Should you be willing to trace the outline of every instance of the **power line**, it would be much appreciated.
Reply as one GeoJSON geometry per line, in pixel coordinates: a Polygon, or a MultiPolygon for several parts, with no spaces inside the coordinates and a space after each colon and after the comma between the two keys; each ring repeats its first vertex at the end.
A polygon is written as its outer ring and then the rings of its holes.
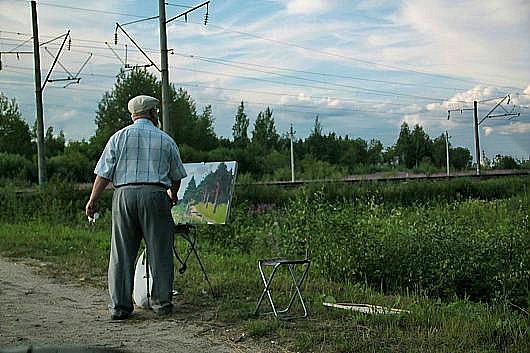
{"type": "MultiPolygon", "coordinates": [[[[86,75],[92,76],[96,76],[114,78],[115,76],[96,74],[88,74],[86,75]]],[[[397,113],[391,113],[394,114],[402,115],[405,114],[418,114],[418,112],[399,112],[397,113]]],[[[383,112],[375,111],[357,110],[363,112],[367,112],[380,114],[383,112]]],[[[312,107],[300,106],[297,107],[301,107],[309,109],[313,109],[312,107]]],[[[329,109],[333,110],[333,109],[337,110],[337,109],[338,108],[333,108],[328,107],[324,108],[329,110],[329,109]]],[[[272,92],[265,92],[262,91],[258,93],[260,93],[269,94],[272,92]]],[[[352,111],[349,109],[342,109],[343,112],[344,111],[352,111]]],[[[326,98],[328,99],[332,97],[320,97],[322,98],[326,98]]],[[[198,87],[200,85],[189,85],[198,87]]],[[[226,88],[216,88],[219,89],[225,89],[229,90],[226,88]]],[[[384,102],[382,103],[384,104],[388,104],[390,103],[384,102]]],[[[210,88],[212,87],[205,86],[205,87],[210,88]]],[[[291,94],[290,96],[296,96],[291,94]]],[[[259,92],[258,91],[254,91],[257,93],[259,92]]],[[[369,103],[373,103],[375,102],[371,102],[369,103]]],[[[338,110],[342,110],[339,108],[338,110]]],[[[267,103],[262,103],[265,104],[267,103]]]]}
{"type": "MultiPolygon", "coordinates": [[[[196,58],[199,60],[214,62],[216,64],[241,68],[251,71],[259,72],[282,77],[328,85],[339,87],[354,89],[379,95],[408,97],[426,100],[445,101],[449,98],[428,97],[402,93],[390,91],[378,90],[361,87],[329,82],[321,80],[318,80],[291,75],[287,75],[264,70],[243,67],[228,63],[221,63],[212,61],[191,55],[177,54],[178,55],[192,58],[196,58]]],[[[72,47],[87,48],[92,49],[109,50],[105,47],[86,46],[73,44],[72,47]]],[[[157,51],[150,49],[143,50],[146,52],[156,53],[157,51]]],[[[380,82],[400,84],[399,82],[379,81],[380,82]]],[[[333,76],[332,74],[314,73],[315,74],[333,76]]],[[[204,73],[208,73],[217,74],[215,72],[201,71],[204,73]]],[[[459,103],[468,103],[465,101],[455,101],[459,103]]],[[[237,78],[242,78],[242,76],[233,76],[237,78]]],[[[364,81],[377,81],[373,80],[367,79],[364,81]]],[[[356,79],[363,80],[360,78],[354,78],[356,79]]],[[[291,70],[294,71],[301,71],[299,70],[291,70]]],[[[282,70],[288,70],[287,68],[282,70]]],[[[255,78],[253,78],[259,80],[261,79],[255,78]]],[[[270,80],[266,81],[270,83],[270,80]]],[[[408,85],[414,85],[413,83],[408,85]]]]}
{"type": "Polygon", "coordinates": [[[188,6],[184,5],[174,4],[166,2],[165,5],[176,7],[186,8],[190,9],[188,8],[192,8],[192,6],[188,6]]]}
{"type": "Polygon", "coordinates": [[[263,68],[271,68],[284,71],[287,71],[305,74],[318,75],[327,77],[331,77],[348,79],[379,83],[399,85],[410,86],[419,86],[429,88],[442,89],[456,91],[461,90],[465,90],[465,88],[460,88],[436,86],[406,82],[370,79],[359,77],[327,73],[293,69],[269,65],[264,65],[256,64],[218,58],[212,58],[191,54],[178,53],[173,51],[172,54],[203,61],[218,64],[243,68],[249,70],[251,69],[232,64],[238,64],[263,68]]]}
{"type": "MultiPolygon", "coordinates": [[[[324,54],[324,55],[337,57],[366,64],[388,68],[393,70],[409,72],[417,74],[437,77],[464,82],[469,82],[477,84],[487,84],[480,81],[467,79],[457,78],[450,76],[421,71],[394,65],[383,64],[373,61],[360,59],[327,51],[306,47],[295,43],[269,38],[262,36],[238,30],[230,29],[222,26],[210,24],[210,26],[220,29],[227,32],[231,32],[256,38],[267,41],[277,43],[286,46],[298,48],[316,53],[324,54]]],[[[61,5],[52,4],[43,2],[38,3],[40,4],[77,10],[110,14],[116,14],[126,16],[141,18],[146,18],[144,16],[108,11],[61,5]]],[[[497,84],[487,83],[489,85],[513,89],[518,89],[520,88],[507,86],[497,84]]],[[[190,20],[189,23],[198,24],[190,20]]]]}
{"type": "MultiPolygon", "coordinates": [[[[352,89],[352,90],[365,92],[371,94],[385,96],[393,96],[413,98],[422,100],[437,101],[443,102],[449,100],[448,98],[429,97],[390,91],[372,89],[356,86],[348,85],[301,77],[276,73],[264,70],[245,68],[247,70],[270,74],[282,77],[304,81],[316,83],[338,87],[352,89]]],[[[277,84],[300,86],[305,87],[318,88],[330,90],[332,88],[305,85],[298,83],[281,83],[276,81],[253,77],[248,77],[201,70],[188,69],[171,66],[174,69],[218,75],[243,79],[259,81],[277,84]]],[[[108,48],[91,46],[73,45],[74,47],[78,47],[94,49],[108,50],[108,48]]],[[[215,63],[217,64],[229,66],[235,66],[227,63],[215,63]]],[[[469,103],[466,101],[452,101],[456,103],[469,103]]],[[[150,52],[150,49],[145,49],[144,52],[150,52]]]]}
{"type": "MultiPolygon", "coordinates": [[[[249,92],[259,94],[270,95],[282,97],[289,97],[300,98],[300,96],[296,94],[267,91],[263,91],[248,89],[241,89],[218,86],[201,85],[201,84],[179,82],[179,86],[213,89],[225,91],[249,92]]],[[[370,101],[351,98],[340,97],[322,96],[305,95],[302,97],[307,98],[323,100],[334,100],[349,101],[353,103],[366,103],[374,105],[406,106],[410,106],[410,104],[379,101],[370,101]]],[[[114,78],[117,76],[91,73],[85,73],[84,76],[89,76],[109,78],[114,78]]],[[[5,68],[17,70],[32,70],[29,68],[10,65],[5,68]]]]}
{"type": "MultiPolygon", "coordinates": [[[[199,55],[180,53],[172,52],[177,55],[216,64],[241,68],[246,70],[259,72],[281,76],[282,74],[240,66],[235,64],[249,65],[247,66],[274,68],[280,70],[330,77],[344,78],[369,82],[421,87],[451,90],[463,90],[466,88],[447,87],[394,81],[369,79],[343,75],[337,75],[328,73],[289,69],[275,66],[270,66],[235,61],[224,59],[204,57],[199,55]]],[[[443,101],[449,100],[447,98],[425,97],[394,92],[375,90],[373,92],[402,96],[410,96],[414,98],[443,101]]],[[[290,75],[282,75],[284,76],[290,78],[331,85],[344,86],[344,85],[333,83],[290,75]]],[[[85,48],[99,50],[108,50],[108,47],[83,45],[74,44],[73,47],[85,48]]],[[[99,41],[83,39],[77,39],[77,41],[86,42],[100,43],[99,41]]],[[[146,48],[144,51],[150,53],[158,53],[158,50],[146,48]]],[[[453,101],[457,103],[470,103],[466,101],[453,101]]],[[[355,88],[367,91],[370,89],[355,87],[355,88]]],[[[346,89],[352,87],[345,85],[346,89]]],[[[514,89],[521,90],[520,88],[513,87],[514,89]]],[[[19,34],[21,32],[10,32],[19,34]]],[[[473,81],[479,83],[479,81],[473,81]]]]}
{"type": "MultiPolygon", "coordinates": [[[[327,51],[306,47],[298,44],[280,40],[278,40],[242,31],[229,29],[220,25],[209,24],[209,26],[226,31],[240,34],[263,40],[283,45],[297,48],[312,52],[354,61],[366,64],[388,68],[392,69],[392,70],[409,72],[422,75],[445,78],[446,79],[463,82],[468,82],[478,84],[484,84],[501,87],[502,88],[519,89],[519,88],[490,83],[486,83],[475,80],[458,78],[450,76],[420,71],[418,70],[410,69],[398,66],[379,63],[373,61],[360,59],[327,51]]],[[[190,23],[197,24],[197,22],[189,21],[190,23]]]]}
{"type": "MultiPolygon", "coordinates": [[[[446,101],[446,98],[441,98],[427,97],[408,94],[401,93],[390,91],[378,90],[372,89],[356,86],[347,85],[338,83],[333,83],[325,81],[313,79],[299,77],[291,75],[280,74],[268,71],[262,70],[252,69],[250,70],[273,75],[275,75],[280,77],[293,79],[322,84],[351,89],[358,90],[370,93],[379,94],[383,94],[395,96],[399,96],[408,97],[427,100],[433,100],[446,101]]],[[[223,64],[229,66],[233,66],[235,65],[223,64]]]]}
{"type": "MultiPolygon", "coordinates": [[[[286,107],[306,109],[307,110],[290,110],[288,111],[310,114],[329,114],[330,111],[334,112],[351,113],[366,113],[382,115],[404,116],[408,114],[422,114],[422,112],[394,112],[371,110],[350,108],[320,107],[316,107],[293,104],[287,104],[267,102],[263,102],[243,100],[248,103],[265,106],[277,107],[286,107]]],[[[236,104],[241,101],[238,99],[223,99],[213,98],[216,96],[208,96],[206,93],[201,95],[208,97],[204,100],[223,102],[223,103],[230,102],[236,104]]],[[[98,89],[82,87],[77,87],[76,90],[81,91],[91,91],[100,92],[105,90],[104,88],[98,89]]],[[[22,83],[14,81],[0,81],[0,83],[7,83],[12,84],[16,83],[23,86],[29,86],[32,84],[26,83],[22,83]]],[[[430,118],[439,120],[440,116],[422,115],[422,118],[430,118]]],[[[65,87],[51,86],[49,88],[61,89],[65,89],[65,87]]],[[[285,108],[281,108],[283,109],[285,112],[285,108]]]]}
{"type": "MultiPolygon", "coordinates": [[[[376,110],[356,109],[340,108],[326,107],[323,109],[334,111],[350,112],[355,111],[367,113],[382,114],[400,115],[413,114],[424,114],[421,112],[416,111],[410,112],[381,112],[376,110]]],[[[213,88],[222,90],[237,91],[245,91],[247,92],[252,91],[253,93],[264,94],[277,95],[282,96],[282,95],[294,97],[299,97],[296,95],[292,94],[272,92],[249,90],[234,89],[222,87],[214,87],[196,84],[188,84],[182,83],[183,86],[199,87],[208,88],[213,88]]],[[[320,96],[319,99],[336,99],[349,100],[354,102],[358,102],[359,100],[352,99],[328,97],[324,97],[320,96]]],[[[115,76],[99,74],[84,74],[87,76],[105,77],[110,78],[115,78],[115,76]]],[[[380,103],[384,105],[398,105],[397,103],[379,102],[373,102],[373,101],[369,104],[376,104],[380,103]]],[[[314,109],[314,107],[303,106],[290,104],[288,105],[284,104],[284,106],[288,106],[301,107],[307,109],[314,109]]],[[[265,103],[261,102],[260,104],[283,105],[278,103],[265,103]]],[[[19,67],[14,67],[15,68],[30,70],[31,69],[19,67]]],[[[398,104],[404,106],[408,106],[405,104],[398,104]]],[[[8,67],[13,68],[12,65],[8,67]]],[[[311,96],[305,96],[309,98],[311,96]]],[[[435,117],[438,119],[440,117],[435,117]]]]}
{"type": "MultiPolygon", "coordinates": [[[[314,113],[314,109],[346,113],[350,112],[361,113],[367,113],[383,115],[393,115],[402,116],[414,114],[414,115],[418,114],[422,119],[427,118],[440,119],[440,116],[433,116],[425,115],[425,112],[421,111],[397,112],[391,112],[353,108],[320,107],[299,105],[295,104],[288,104],[265,102],[253,102],[253,104],[257,104],[274,106],[299,108],[311,110],[312,111],[297,111],[295,112],[308,113],[314,113]]],[[[183,86],[199,87],[220,89],[221,90],[238,90],[229,88],[219,87],[203,86],[195,84],[183,84],[183,86]]],[[[115,76],[99,74],[86,74],[86,76],[104,77],[111,78],[115,78],[115,76]]],[[[268,92],[262,91],[255,91],[255,93],[278,95],[281,95],[281,93],[268,92]]],[[[104,90],[104,88],[98,89],[88,89],[79,89],[77,90],[94,91],[99,91],[104,90]]],[[[32,70],[27,68],[9,66],[12,68],[26,70],[32,70]]],[[[297,97],[296,95],[290,94],[285,94],[293,97],[297,97]]],[[[368,102],[376,105],[379,102],[368,102]]],[[[208,96],[207,94],[201,93],[202,96],[208,96]]],[[[216,100],[211,98],[207,98],[207,100],[216,100]]],[[[323,98],[333,98],[331,97],[320,97],[323,98]]],[[[235,102],[237,100],[233,99],[231,100],[235,102]]],[[[223,102],[227,100],[220,100],[223,102]]],[[[238,91],[244,91],[243,89],[238,91]]],[[[351,99],[349,100],[356,101],[351,99]]]]}
{"type": "Polygon", "coordinates": [[[131,17],[139,18],[143,18],[146,16],[139,15],[120,12],[109,11],[105,10],[100,10],[85,8],[70,6],[54,4],[45,2],[39,1],[38,5],[41,5],[60,8],[71,9],[81,11],[96,13],[102,14],[115,15],[131,17]]]}
{"type": "MultiPolygon", "coordinates": [[[[253,101],[243,100],[243,102],[252,105],[258,105],[264,107],[270,107],[275,108],[272,110],[278,110],[298,113],[322,115],[332,115],[330,111],[334,112],[353,113],[368,113],[380,115],[404,116],[412,113],[385,112],[356,109],[340,108],[321,108],[315,109],[312,107],[308,107],[300,105],[290,104],[273,103],[253,101]],[[306,109],[308,110],[288,109],[283,107],[292,108],[297,108],[306,109]]],[[[222,99],[211,97],[207,97],[207,101],[214,101],[224,103],[229,102],[235,104],[240,103],[240,100],[232,99],[222,99]]],[[[441,120],[439,116],[427,115],[423,115],[420,117],[431,120],[441,120]]]]}
{"type": "MultiPolygon", "coordinates": [[[[209,62],[221,65],[230,66],[247,70],[270,74],[283,77],[335,86],[340,87],[351,88],[381,95],[399,96],[417,98],[424,100],[428,100],[447,101],[447,98],[427,97],[406,94],[397,92],[377,90],[334,83],[289,75],[285,75],[269,71],[249,68],[236,65],[230,64],[231,60],[213,59],[189,54],[177,53],[176,55],[209,62]]],[[[321,73],[299,70],[295,70],[276,67],[277,69],[296,72],[315,74],[332,77],[337,76],[346,78],[377,82],[381,82],[393,84],[414,85],[418,86],[458,90],[458,88],[454,88],[406,83],[395,81],[372,80],[332,74],[321,73]]],[[[108,48],[95,46],[81,45],[73,45],[76,47],[103,50],[108,50],[108,48]]],[[[157,51],[153,49],[145,49],[146,52],[157,53],[157,51]]],[[[245,63],[243,64],[261,67],[265,67],[262,65],[245,63]]],[[[468,103],[470,102],[458,100],[459,101],[451,101],[454,103],[468,103]]],[[[517,94],[521,96],[526,94],[517,94]]]]}
{"type": "MultiPolygon", "coordinates": [[[[275,84],[305,87],[327,90],[340,91],[337,89],[328,87],[314,86],[298,83],[293,83],[281,82],[260,78],[242,76],[217,72],[193,69],[170,66],[172,68],[177,70],[201,73],[205,73],[219,76],[239,78],[240,79],[258,81],[271,83],[275,84]]],[[[444,98],[426,97],[407,94],[380,90],[368,89],[360,87],[343,85],[330,83],[323,81],[318,82],[317,80],[304,79],[311,82],[316,82],[333,86],[342,87],[375,95],[388,96],[397,96],[409,98],[415,98],[420,100],[437,101],[443,102],[448,100],[448,98],[444,98]]],[[[469,103],[465,101],[454,101],[461,103],[469,103]]]]}
{"type": "MultiPolygon", "coordinates": [[[[289,97],[300,98],[300,95],[282,92],[263,91],[248,89],[243,89],[231,88],[219,86],[211,86],[198,84],[188,83],[184,83],[180,82],[179,86],[195,87],[200,88],[215,89],[225,91],[252,92],[252,93],[285,97],[289,97]]],[[[305,95],[302,97],[307,98],[325,100],[333,100],[350,101],[354,103],[362,103],[377,104],[397,106],[410,106],[410,104],[401,103],[381,102],[362,100],[351,98],[340,97],[324,96],[305,95]]]]}

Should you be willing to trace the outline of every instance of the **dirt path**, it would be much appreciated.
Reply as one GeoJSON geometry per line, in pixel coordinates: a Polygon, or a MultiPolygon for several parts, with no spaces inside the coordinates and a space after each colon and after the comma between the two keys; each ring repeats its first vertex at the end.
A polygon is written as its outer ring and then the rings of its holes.
{"type": "Polygon", "coordinates": [[[174,315],[164,318],[158,318],[151,312],[137,309],[131,319],[123,321],[112,321],[106,308],[108,299],[106,290],[61,283],[55,279],[35,274],[28,265],[0,258],[0,350],[14,346],[74,344],[119,349],[129,352],[199,352],[203,353],[242,352],[256,352],[262,350],[231,342],[229,334],[224,337],[219,334],[219,330],[205,324],[189,322],[189,313],[179,316],[179,307],[174,315]]]}

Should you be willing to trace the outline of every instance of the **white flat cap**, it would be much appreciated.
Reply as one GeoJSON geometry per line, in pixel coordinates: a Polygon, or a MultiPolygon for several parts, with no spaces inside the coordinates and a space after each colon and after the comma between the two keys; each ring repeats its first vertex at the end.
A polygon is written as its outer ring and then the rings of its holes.
{"type": "Polygon", "coordinates": [[[159,100],[153,97],[145,95],[140,95],[131,99],[128,103],[128,109],[131,114],[137,114],[146,112],[150,110],[159,106],[159,100]]]}

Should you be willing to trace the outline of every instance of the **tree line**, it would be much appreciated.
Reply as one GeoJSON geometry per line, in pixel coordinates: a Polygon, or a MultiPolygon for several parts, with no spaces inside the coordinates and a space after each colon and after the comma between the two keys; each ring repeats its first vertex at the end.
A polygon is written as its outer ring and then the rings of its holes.
{"type": "MultiPolygon", "coordinates": [[[[235,112],[231,139],[217,136],[214,130],[214,119],[211,105],[207,105],[199,112],[195,101],[186,90],[171,85],[169,92],[170,125],[167,130],[179,145],[183,162],[237,160],[239,172],[254,180],[290,180],[290,136],[286,133],[281,135],[276,129],[273,110],[268,106],[258,114],[252,128],[242,100],[235,112]]],[[[444,135],[431,139],[419,124],[412,127],[403,122],[395,144],[385,147],[377,138],[369,141],[357,138],[338,136],[333,131],[325,135],[318,114],[308,137],[293,140],[296,179],[315,179],[344,177],[350,174],[360,174],[380,171],[405,170],[432,172],[444,169],[446,164],[446,148],[444,135]]],[[[46,131],[45,144],[48,177],[79,182],[90,182],[93,178],[93,168],[109,137],[115,132],[131,123],[130,115],[126,108],[129,99],[141,93],[161,98],[161,82],[153,75],[142,68],[126,72],[120,72],[112,89],[104,94],[98,105],[95,118],[97,128],[95,135],[86,140],[66,142],[63,131],[56,133],[51,125],[46,131]]],[[[21,179],[34,182],[36,178],[36,127],[30,128],[23,118],[14,99],[10,99],[0,92],[0,178],[21,179]]],[[[455,170],[471,168],[472,157],[468,148],[449,146],[451,168],[455,170]]],[[[489,163],[492,168],[514,169],[528,167],[528,161],[520,162],[509,156],[499,156],[489,163]]]]}

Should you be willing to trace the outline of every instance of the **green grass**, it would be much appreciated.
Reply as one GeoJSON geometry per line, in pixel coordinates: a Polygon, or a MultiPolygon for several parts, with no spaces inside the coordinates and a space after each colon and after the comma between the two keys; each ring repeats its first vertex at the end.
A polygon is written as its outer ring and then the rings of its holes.
{"type": "Polygon", "coordinates": [[[93,227],[76,227],[32,221],[25,224],[12,224],[4,223],[0,224],[2,231],[0,246],[0,253],[4,256],[15,258],[30,258],[39,260],[48,266],[51,271],[75,278],[82,278],[88,282],[100,286],[105,285],[106,270],[109,254],[110,244],[108,231],[103,231],[93,227]]]}
{"type": "MultiPolygon", "coordinates": [[[[308,352],[527,352],[529,347],[528,317],[504,303],[489,304],[473,302],[463,299],[445,302],[419,294],[401,295],[386,295],[359,283],[338,283],[327,279],[312,271],[303,289],[310,312],[310,319],[281,322],[270,317],[254,317],[253,312],[262,287],[256,265],[265,250],[257,248],[250,252],[227,250],[203,237],[199,239],[199,251],[218,297],[214,299],[204,292],[209,289],[196,262],[190,259],[188,271],[182,275],[176,274],[175,286],[181,294],[177,295],[177,301],[183,301],[201,311],[214,313],[215,320],[235,325],[252,337],[269,342],[274,341],[295,351],[308,352]],[[340,302],[367,303],[410,310],[411,314],[392,316],[373,316],[324,307],[322,301],[331,297],[340,302]]],[[[2,235],[0,250],[3,256],[35,258],[51,264],[48,269],[57,274],[76,279],[81,278],[91,279],[90,283],[104,287],[109,244],[110,232],[83,226],[67,226],[32,222],[28,224],[0,224],[2,235]]],[[[277,285],[272,289],[279,297],[290,289],[285,276],[279,275],[277,285]]],[[[179,248],[184,247],[184,242],[178,241],[179,248]]],[[[263,309],[269,309],[266,302],[263,309]]]]}
{"type": "MultiPolygon", "coordinates": [[[[175,286],[179,292],[176,302],[189,305],[194,312],[204,312],[213,320],[234,326],[265,344],[275,341],[277,345],[299,352],[526,352],[530,349],[528,305],[530,274],[529,198],[523,181],[518,192],[496,193],[495,187],[503,183],[488,181],[486,186],[475,182],[467,196],[416,204],[406,193],[424,184],[386,186],[384,193],[358,198],[334,198],[322,190],[298,192],[282,209],[240,204],[232,211],[232,224],[224,226],[197,226],[199,252],[218,297],[214,298],[207,294],[208,287],[194,258],[190,258],[188,271],[181,276],[176,270],[175,286]],[[257,268],[257,259],[299,250],[299,256],[304,253],[308,242],[313,265],[303,289],[310,312],[310,319],[285,322],[266,316],[255,317],[253,313],[263,286],[257,268]],[[323,300],[380,305],[408,310],[412,313],[392,316],[362,314],[322,306],[323,300]],[[471,199],[469,194],[488,189],[483,200],[471,199]],[[379,198],[392,197],[389,203],[379,198]]],[[[110,239],[110,214],[106,211],[94,226],[88,226],[82,211],[86,195],[76,196],[65,188],[49,186],[46,193],[39,193],[34,201],[30,194],[0,193],[0,255],[15,258],[33,258],[48,264],[45,268],[55,274],[105,287],[110,239]]],[[[279,298],[291,290],[287,274],[278,273],[273,290],[279,298]]],[[[444,190],[444,183],[437,185],[429,184],[424,191],[414,190],[421,199],[434,190],[444,190]]],[[[177,239],[177,246],[183,250],[185,242],[177,239]]],[[[459,189],[466,189],[466,184],[461,182],[459,189]]],[[[347,191],[341,187],[343,197],[347,191]]]]}

